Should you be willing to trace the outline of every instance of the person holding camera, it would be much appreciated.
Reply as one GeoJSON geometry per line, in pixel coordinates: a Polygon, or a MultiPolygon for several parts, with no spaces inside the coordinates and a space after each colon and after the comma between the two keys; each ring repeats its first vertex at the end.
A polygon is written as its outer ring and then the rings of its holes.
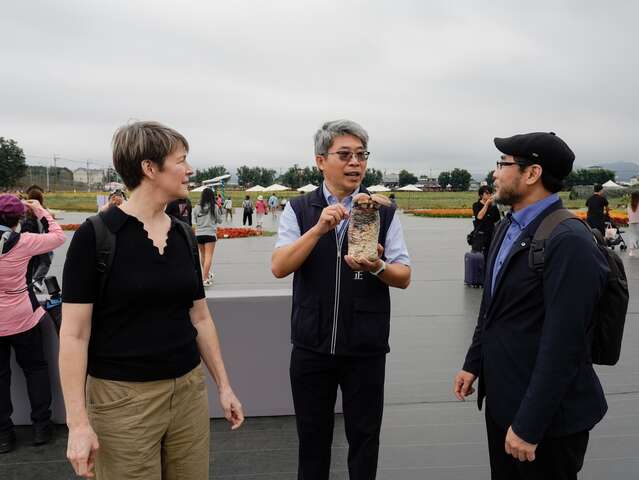
{"type": "Polygon", "coordinates": [[[65,235],[61,228],[36,199],[23,201],[12,195],[0,195],[0,313],[0,407],[0,453],[7,453],[15,448],[15,437],[12,420],[10,353],[13,348],[19,366],[23,369],[26,380],[34,431],[33,444],[40,445],[49,442],[52,434],[51,415],[51,391],[48,368],[44,355],[40,322],[46,314],[34,294],[27,284],[27,271],[30,260],[35,256],[50,252],[64,243],[65,235]],[[49,233],[21,233],[21,221],[28,211],[38,220],[47,220],[49,233]]]}
{"type": "Polygon", "coordinates": [[[491,186],[483,185],[478,189],[479,200],[473,204],[473,223],[474,229],[472,234],[472,240],[471,244],[473,251],[483,252],[485,258],[486,257],[493,233],[495,224],[500,220],[500,214],[498,209],[495,205],[491,186]]]}

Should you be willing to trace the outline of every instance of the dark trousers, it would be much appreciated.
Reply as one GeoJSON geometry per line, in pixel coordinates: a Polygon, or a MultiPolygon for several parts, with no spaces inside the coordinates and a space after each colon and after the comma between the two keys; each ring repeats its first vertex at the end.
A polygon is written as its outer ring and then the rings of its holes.
{"type": "Polygon", "coordinates": [[[252,226],[252,217],[253,217],[252,213],[247,213],[249,212],[245,211],[243,213],[243,225],[246,225],[247,221],[248,221],[249,226],[252,226]]]}
{"type": "Polygon", "coordinates": [[[338,385],[342,392],[343,411],[346,435],[349,444],[348,457],[349,479],[354,480],[373,480],[376,476],[380,433],[383,411],[385,364],[386,356],[362,357],[349,357],[320,354],[294,347],[291,358],[290,374],[299,441],[298,480],[327,480],[329,476],[334,423],[334,411],[338,385]]]}
{"type": "Polygon", "coordinates": [[[582,468],[590,433],[587,431],[556,438],[544,438],[538,446],[535,453],[536,457],[533,462],[521,462],[505,452],[505,445],[506,431],[492,420],[487,413],[486,419],[492,480],[577,480],[577,474],[582,468]]]}
{"type": "Polygon", "coordinates": [[[602,235],[605,235],[605,219],[603,218],[596,218],[588,217],[587,219],[587,223],[589,224],[591,228],[599,230],[602,235]]]}
{"type": "Polygon", "coordinates": [[[33,329],[15,335],[0,337],[0,433],[13,429],[13,424],[10,417],[13,412],[10,390],[11,379],[10,362],[10,348],[14,349],[18,365],[22,368],[26,379],[27,389],[31,407],[31,417],[33,424],[37,426],[46,424],[50,419],[51,390],[47,363],[44,355],[41,325],[37,324],[33,329]]]}

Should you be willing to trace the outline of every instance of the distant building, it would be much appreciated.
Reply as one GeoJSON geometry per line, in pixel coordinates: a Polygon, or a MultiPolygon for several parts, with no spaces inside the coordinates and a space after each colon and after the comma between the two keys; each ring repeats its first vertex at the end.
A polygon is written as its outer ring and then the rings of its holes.
{"type": "Polygon", "coordinates": [[[79,168],[73,171],[73,181],[77,183],[81,183],[91,185],[102,184],[104,180],[105,175],[105,171],[102,169],[93,169],[79,168]]]}
{"type": "Polygon", "coordinates": [[[383,176],[382,183],[385,186],[389,188],[394,188],[399,186],[399,175],[398,173],[394,173],[386,174],[386,172],[383,176]]]}
{"type": "Polygon", "coordinates": [[[628,183],[630,186],[634,186],[638,184],[639,184],[639,176],[635,176],[630,178],[628,183]]]}
{"type": "Polygon", "coordinates": [[[480,187],[480,183],[479,182],[475,180],[471,180],[469,184],[468,192],[469,191],[478,191],[480,187]]]}
{"type": "Polygon", "coordinates": [[[419,180],[420,188],[425,191],[438,191],[443,190],[436,179],[425,176],[420,176],[419,180]]]}

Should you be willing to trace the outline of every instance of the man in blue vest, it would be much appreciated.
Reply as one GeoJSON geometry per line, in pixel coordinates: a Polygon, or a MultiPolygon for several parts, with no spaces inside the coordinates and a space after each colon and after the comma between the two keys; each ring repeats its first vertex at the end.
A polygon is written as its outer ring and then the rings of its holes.
{"type": "Polygon", "coordinates": [[[542,220],[563,206],[557,193],[573,167],[574,155],[566,143],[553,133],[538,132],[494,139],[495,145],[503,154],[494,172],[496,201],[512,207],[512,211],[498,224],[488,253],[485,288],[476,329],[462,369],[454,380],[454,393],[461,401],[474,392],[473,383],[479,378],[478,406],[486,399],[486,422],[492,480],[576,480],[583,463],[590,431],[603,417],[607,409],[603,391],[590,359],[590,331],[595,306],[603,291],[609,270],[607,262],[595,243],[592,232],[582,222],[571,220],[560,223],[545,242],[543,272],[538,273],[528,265],[531,241],[542,220]]]}
{"type": "Polygon", "coordinates": [[[326,122],[315,134],[315,160],[324,177],[323,186],[308,194],[290,200],[281,215],[276,247],[272,257],[272,272],[278,279],[294,273],[291,341],[293,345],[290,374],[299,441],[299,457],[298,478],[305,480],[327,480],[329,476],[337,387],[341,389],[346,436],[349,444],[348,467],[351,480],[372,480],[376,475],[384,393],[385,359],[389,351],[390,303],[389,287],[407,288],[410,282],[410,262],[396,208],[382,206],[380,210],[379,257],[376,261],[356,260],[347,255],[347,234],[349,217],[354,195],[367,191],[361,187],[369,157],[367,132],[357,123],[347,120],[326,122]]]}

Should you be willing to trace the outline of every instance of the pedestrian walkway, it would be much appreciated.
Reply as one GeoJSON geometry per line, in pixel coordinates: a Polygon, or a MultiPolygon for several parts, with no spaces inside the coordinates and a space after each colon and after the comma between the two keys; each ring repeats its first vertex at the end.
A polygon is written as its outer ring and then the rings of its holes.
{"type": "MultiPolygon", "coordinates": [[[[388,360],[385,416],[382,431],[378,480],[443,480],[490,479],[483,413],[477,411],[475,401],[457,402],[452,395],[452,378],[461,365],[474,328],[481,290],[463,287],[463,254],[466,249],[465,236],[469,229],[469,220],[401,217],[413,265],[413,279],[409,290],[393,290],[391,353],[388,360]]],[[[639,296],[631,296],[622,360],[617,367],[598,367],[610,407],[607,417],[593,431],[581,480],[639,480],[639,296]]],[[[249,418],[240,431],[231,433],[223,420],[211,421],[212,479],[292,480],[296,478],[297,446],[294,417],[249,418]]],[[[275,236],[220,241],[215,252],[216,289],[290,288],[291,278],[277,280],[272,277],[269,267],[275,236]]],[[[74,478],[65,458],[66,442],[65,427],[59,426],[54,444],[39,448],[28,446],[30,430],[24,426],[18,429],[19,449],[0,458],[0,480],[53,480],[74,478]]],[[[342,421],[338,415],[334,439],[332,480],[347,479],[346,462],[347,451],[342,421]]],[[[624,253],[631,292],[636,292],[639,285],[639,259],[631,259],[624,253]]],[[[61,250],[54,259],[53,271],[60,275],[64,255],[61,250]]],[[[241,346],[222,345],[225,350],[241,346]]]]}

